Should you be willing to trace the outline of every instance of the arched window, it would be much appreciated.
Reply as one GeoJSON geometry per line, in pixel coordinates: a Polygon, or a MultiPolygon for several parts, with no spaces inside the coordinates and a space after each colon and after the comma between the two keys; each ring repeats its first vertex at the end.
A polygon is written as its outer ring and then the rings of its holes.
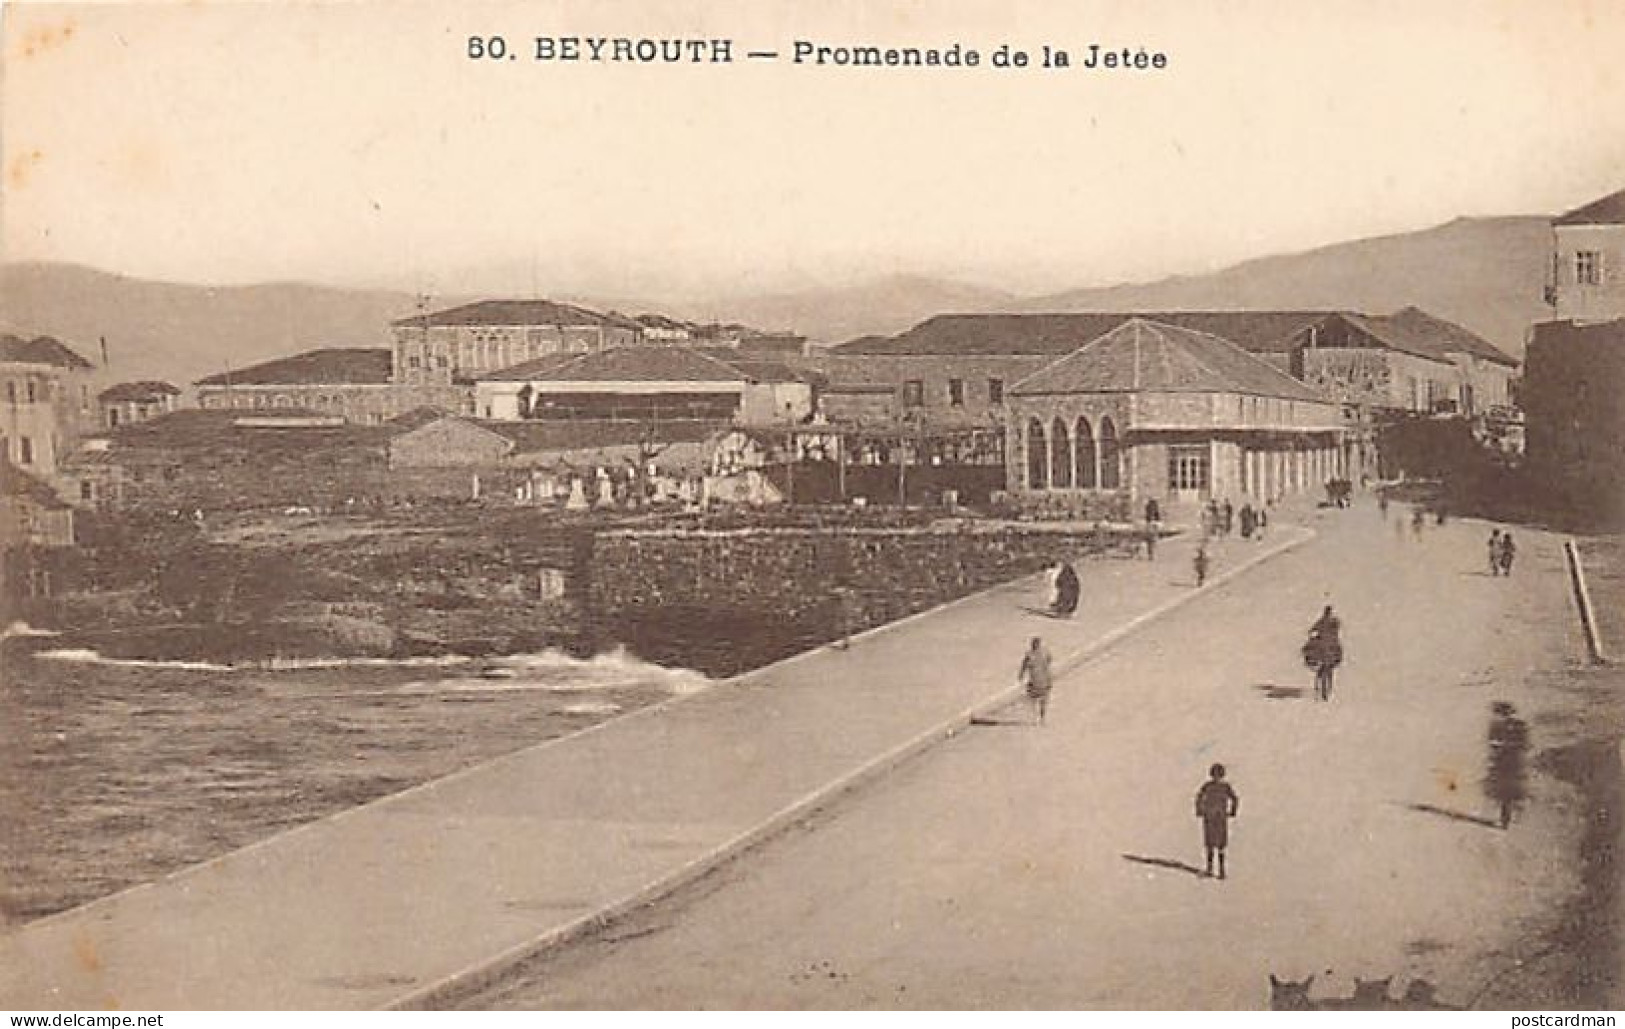
{"type": "Polygon", "coordinates": [[[1057,417],[1053,423],[1051,443],[1051,467],[1053,471],[1053,487],[1059,489],[1070,489],[1073,483],[1072,468],[1072,455],[1070,451],[1070,438],[1065,421],[1057,417]]]}
{"type": "Polygon", "coordinates": [[[1076,424],[1076,481],[1079,488],[1092,489],[1097,487],[1097,462],[1095,439],[1088,419],[1080,417],[1076,424]]]}
{"type": "Polygon", "coordinates": [[[1102,419],[1100,429],[1100,484],[1102,489],[1118,489],[1121,484],[1120,459],[1120,447],[1113,421],[1108,417],[1102,419]]]}
{"type": "Polygon", "coordinates": [[[1029,421],[1027,439],[1028,487],[1034,490],[1048,489],[1048,453],[1045,430],[1042,423],[1035,418],[1029,421]]]}

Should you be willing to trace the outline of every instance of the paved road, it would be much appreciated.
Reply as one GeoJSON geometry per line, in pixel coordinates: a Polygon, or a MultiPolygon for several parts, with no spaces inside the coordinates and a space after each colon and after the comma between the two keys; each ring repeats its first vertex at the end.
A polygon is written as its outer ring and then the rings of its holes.
{"type": "Polygon", "coordinates": [[[1347,994],[1351,976],[1430,979],[1446,1002],[1466,1003],[1508,958],[1499,950],[1540,922],[1574,886],[1575,800],[1556,780],[1536,778],[1528,812],[1508,833],[1481,823],[1492,811],[1480,792],[1488,703],[1506,698],[1529,717],[1540,748],[1541,717],[1577,648],[1556,539],[1525,533],[1514,579],[1491,578],[1482,571],[1485,525],[1470,521],[1413,531],[1368,506],[1317,516],[1320,539],[1183,608],[1061,680],[1048,728],[1002,725],[976,728],[657,906],[518,972],[470,1007],[950,1007],[1250,1008],[1268,1004],[1267,975],[1317,976],[1317,994],[1347,994]],[[1225,761],[1241,797],[1228,882],[1200,878],[1200,836],[1190,799],[1212,761],[1225,761]],[[1345,621],[1348,658],[1330,704],[1314,703],[1296,647],[1323,603],[1334,603],[1345,621]]]}

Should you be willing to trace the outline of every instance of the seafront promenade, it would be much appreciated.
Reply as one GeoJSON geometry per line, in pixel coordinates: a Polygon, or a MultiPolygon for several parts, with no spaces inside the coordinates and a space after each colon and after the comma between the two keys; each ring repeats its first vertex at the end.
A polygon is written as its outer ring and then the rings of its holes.
{"type": "MultiPolygon", "coordinates": [[[[1233,540],[1215,543],[1209,584],[1195,589],[1190,538],[1166,541],[1154,560],[1102,559],[1079,564],[1084,600],[1073,620],[1044,615],[1039,578],[1014,582],[863,635],[847,651],[829,647],[296,829],[152,883],[13,930],[0,939],[0,1009],[349,1009],[429,1005],[451,1000],[522,959],[662,896],[1016,697],[1015,673],[1028,638],[1043,635],[1063,673],[1173,609],[1225,589],[1254,565],[1313,538],[1308,528],[1281,525],[1264,544],[1233,540]]],[[[1064,674],[1054,701],[1060,711],[1071,702],[1064,674]]]]}

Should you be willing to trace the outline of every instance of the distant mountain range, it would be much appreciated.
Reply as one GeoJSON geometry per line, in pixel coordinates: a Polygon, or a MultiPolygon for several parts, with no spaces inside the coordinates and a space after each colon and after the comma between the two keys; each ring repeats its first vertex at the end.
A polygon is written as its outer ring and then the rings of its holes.
{"type": "MultiPolygon", "coordinates": [[[[1547,217],[1461,219],[1428,230],[1334,245],[1302,253],[1252,260],[1215,273],[1133,285],[1088,288],[1031,298],[962,283],[916,276],[892,276],[852,286],[705,301],[596,301],[590,297],[559,298],[628,314],[654,311],[689,320],[739,322],[770,330],[791,330],[827,344],[869,334],[895,334],[934,314],[954,312],[1305,308],[1340,308],[1382,313],[1412,304],[1468,327],[1520,358],[1528,325],[1549,313],[1541,300],[1551,240],[1547,217]]],[[[184,385],[207,375],[322,346],[388,346],[390,321],[415,313],[419,300],[409,293],[284,283],[213,287],[146,281],[63,264],[0,264],[0,331],[57,336],[95,362],[101,359],[99,340],[105,337],[110,361],[104,379],[162,378],[184,385]]],[[[437,309],[474,298],[434,298],[437,309]]]]}
{"type": "Polygon", "coordinates": [[[1552,230],[1547,216],[1515,216],[1456,220],[1427,230],[1336,244],[1301,253],[1254,259],[1208,275],[1170,278],[1151,283],[1075,290],[1020,301],[1009,309],[1023,312],[1287,309],[1351,309],[1374,314],[1389,313],[1410,304],[1467,327],[1521,360],[1529,325],[1552,314],[1541,298],[1551,254],[1552,230]]]}

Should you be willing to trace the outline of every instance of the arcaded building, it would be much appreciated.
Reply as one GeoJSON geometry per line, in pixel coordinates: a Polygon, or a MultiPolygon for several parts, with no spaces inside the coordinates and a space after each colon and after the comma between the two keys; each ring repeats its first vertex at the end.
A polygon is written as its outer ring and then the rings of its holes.
{"type": "Polygon", "coordinates": [[[1259,502],[1298,492],[1320,490],[1326,481],[1347,475],[1342,447],[1343,421],[1340,405],[1238,346],[1215,335],[1143,318],[1133,318],[1012,385],[1006,393],[1009,412],[1006,461],[1008,490],[1020,498],[1114,499],[1135,506],[1155,496],[1169,517],[1178,518],[1212,498],[1259,502]]]}

